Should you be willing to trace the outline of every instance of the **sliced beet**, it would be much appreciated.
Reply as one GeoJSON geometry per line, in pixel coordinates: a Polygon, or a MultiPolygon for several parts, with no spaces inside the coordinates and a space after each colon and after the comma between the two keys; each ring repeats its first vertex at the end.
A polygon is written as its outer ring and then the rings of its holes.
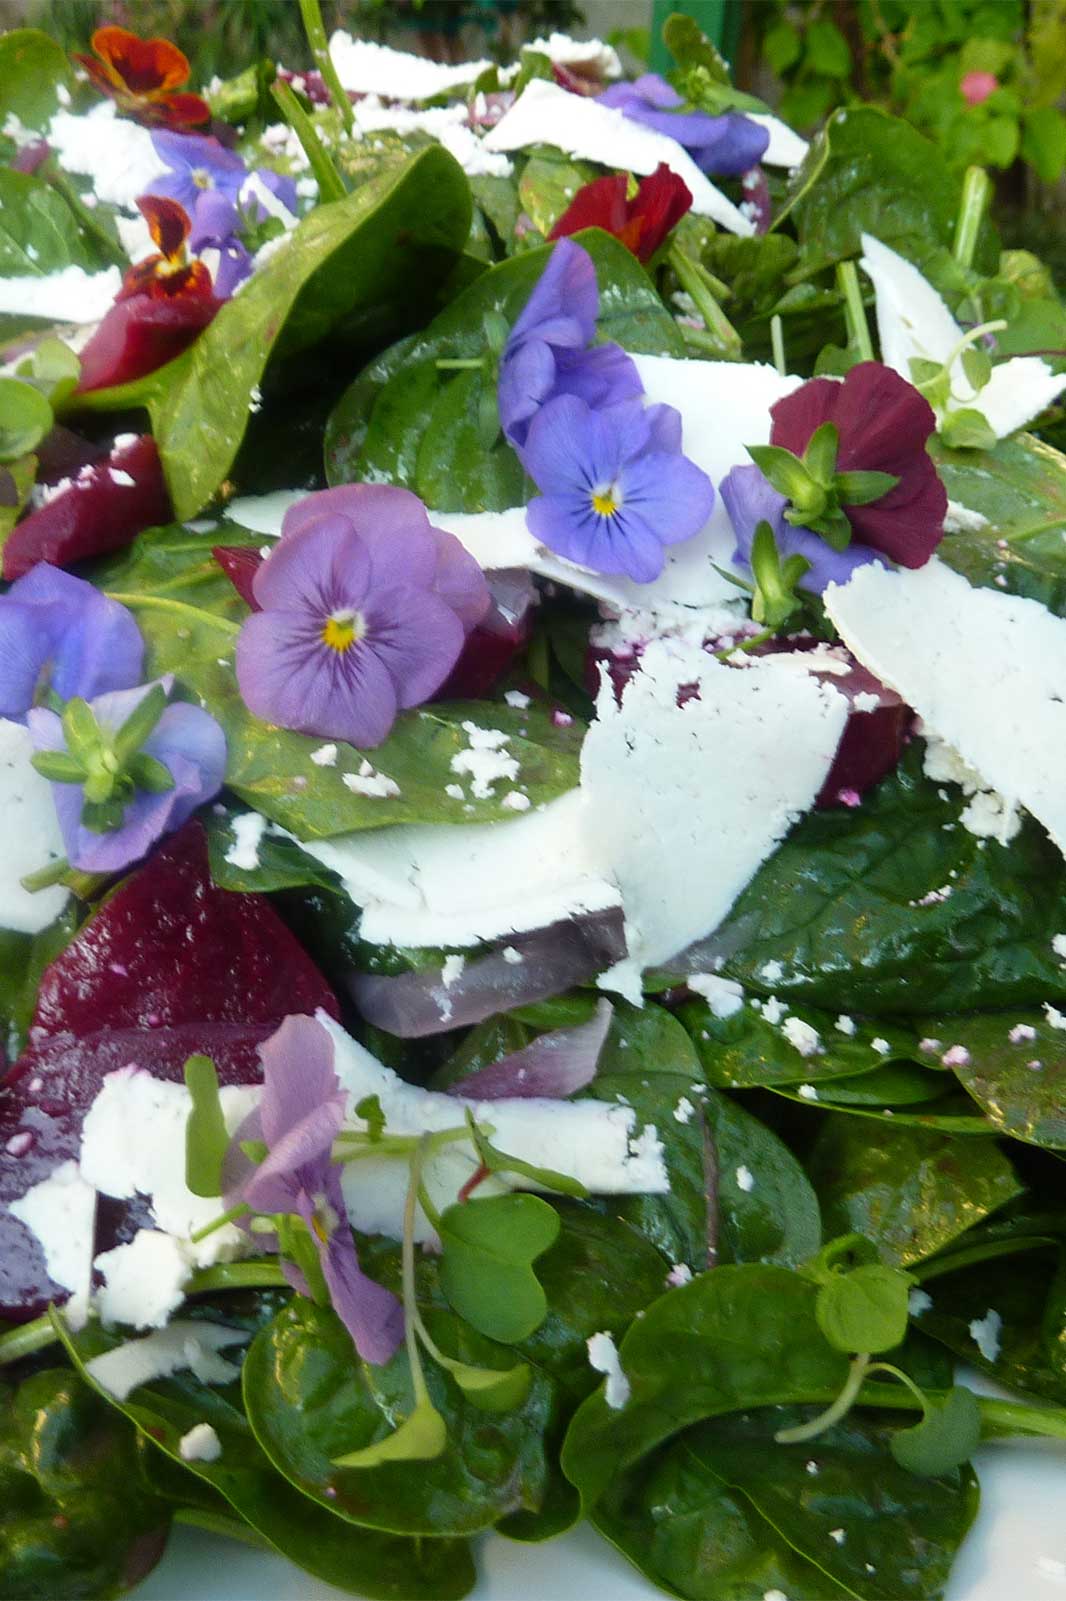
{"type": "Polygon", "coordinates": [[[123,547],[143,529],[170,521],[171,506],[155,441],[145,434],[114,450],[107,460],[83,467],[76,478],[16,526],[3,547],[3,578],[13,582],[42,561],[61,567],[123,547]]]}
{"type": "Polygon", "coordinates": [[[81,369],[79,393],[126,383],[152,372],[181,354],[211,321],[223,303],[211,294],[180,294],[163,300],[144,293],[114,303],[80,353],[81,369]]]}
{"type": "MultiPolygon", "coordinates": [[[[51,1298],[63,1302],[67,1293],[50,1281],[38,1242],[5,1207],[79,1152],[82,1123],[107,1074],[134,1061],[164,1079],[180,1082],[187,1056],[200,1051],[214,1058],[222,1084],[256,1083],[260,1076],[257,1048],[290,1012],[339,1011],[331,989],[264,897],[223,892],[210,883],[203,827],[193,821],[119,888],[43,976],[29,1048],[0,1086],[0,1318],[20,1320],[39,1314],[51,1298]]],[[[138,1204],[111,1201],[97,1219],[97,1251],[111,1248],[143,1217],[138,1204]]]]}

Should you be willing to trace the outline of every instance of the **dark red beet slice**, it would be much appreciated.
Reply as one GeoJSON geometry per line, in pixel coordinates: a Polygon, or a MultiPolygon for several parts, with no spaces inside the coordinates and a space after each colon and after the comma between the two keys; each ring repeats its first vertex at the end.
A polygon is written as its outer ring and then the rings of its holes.
{"type": "MultiPolygon", "coordinates": [[[[4,1207],[79,1152],[81,1124],[107,1073],[134,1061],[162,1078],[180,1082],[186,1057],[199,1050],[213,1056],[222,1084],[257,1082],[260,1072],[256,1048],[290,1012],[339,1011],[332,991],[265,898],[219,891],[210,881],[203,828],[193,821],[125,882],[43,976],[31,1037],[32,1044],[0,1088],[0,1314],[18,1320],[35,1315],[52,1299],[65,1300],[65,1292],[50,1282],[37,1241],[4,1207]]],[[[128,1207],[112,1202],[96,1239],[100,1251],[124,1236],[128,1207]]]]}
{"type": "Polygon", "coordinates": [[[145,293],[114,303],[81,353],[80,393],[126,383],[150,373],[181,354],[212,320],[222,303],[212,295],[179,294],[167,299],[157,299],[145,293]]]}
{"type": "Polygon", "coordinates": [[[43,560],[60,567],[125,546],[143,529],[170,521],[171,507],[156,444],[150,435],[143,435],[113,451],[106,461],[84,467],[75,480],[16,526],[3,548],[3,578],[13,582],[43,560]]]}

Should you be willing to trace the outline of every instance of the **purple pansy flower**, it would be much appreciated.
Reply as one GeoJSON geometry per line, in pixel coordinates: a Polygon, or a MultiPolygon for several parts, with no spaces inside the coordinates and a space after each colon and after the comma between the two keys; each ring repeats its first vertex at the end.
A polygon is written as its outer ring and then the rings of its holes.
{"type": "Polygon", "coordinates": [[[713,175],[736,176],[748,171],[760,161],[769,144],[769,133],[765,128],[740,113],[728,112],[715,116],[702,111],[678,112],[683,102],[677,91],[659,75],[648,72],[634,81],[612,85],[598,97],[599,103],[622,112],[625,116],[675,140],[687,151],[702,170],[713,175]]]}
{"type": "Polygon", "coordinates": [[[151,134],[156,153],[169,169],[169,173],[153,180],[150,194],[176,200],[191,215],[201,194],[217,190],[235,201],[248,174],[245,164],[235,152],[227,149],[217,140],[208,136],[159,130],[151,134]]]}
{"type": "MultiPolygon", "coordinates": [[[[332,1161],[332,1146],[344,1120],[346,1097],[335,1074],[333,1042],[325,1029],[311,1017],[293,1015],[258,1049],[263,1067],[263,1089],[259,1107],[242,1125],[226,1160],[227,1208],[244,1201],[258,1215],[297,1215],[303,1220],[318,1251],[321,1269],[335,1309],[364,1361],[380,1364],[389,1361],[403,1337],[403,1310],[395,1295],[362,1273],[344,1203],[339,1168],[332,1161]],[[240,1142],[260,1138],[268,1146],[264,1161],[254,1166],[239,1148],[240,1142]]],[[[310,1293],[305,1277],[293,1263],[282,1261],[287,1279],[299,1293],[310,1293]]],[[[253,1238],[275,1247],[276,1240],[253,1234],[253,1238]]]]}
{"type": "Polygon", "coordinates": [[[130,612],[85,581],[43,562],[17,581],[0,600],[0,717],[21,721],[30,710],[41,687],[48,686],[63,700],[76,696],[88,698],[111,691],[128,689],[141,680],[144,648],[139,628],[130,612]]]}
{"type": "Polygon", "coordinates": [[[290,177],[265,167],[256,169],[245,181],[240,196],[241,212],[253,223],[263,223],[277,212],[263,201],[258,191],[259,187],[273,197],[291,214],[296,215],[298,200],[296,182],[290,177]]]}
{"type": "Polygon", "coordinates": [[[199,256],[212,249],[219,253],[219,262],[214,277],[214,292],[219,299],[229,299],[239,284],[252,273],[252,258],[239,235],[241,217],[236,205],[227,195],[219,191],[209,191],[200,195],[193,216],[189,244],[192,251],[199,256]]]}
{"type": "Polygon", "coordinates": [[[430,525],[423,503],[409,491],[390,486],[353,485],[312,494],[286,513],[281,541],[256,573],[252,591],[261,609],[245,622],[237,645],[237,676],[243,700],[258,717],[288,728],[369,748],[384,741],[399,711],[429,700],[453,670],[466,636],[487,610],[491,598],[481,570],[453,536],[430,525]]]}
{"type": "Polygon", "coordinates": [[[636,397],[643,391],[633,360],[614,343],[586,349],[595,333],[598,304],[598,292],[594,265],[588,253],[568,238],[558,241],[547,264],[508,337],[500,365],[498,389],[499,418],[506,437],[517,449],[523,446],[531,419],[549,399],[562,394],[577,395],[591,407],[603,407],[636,397]]]}
{"type": "Polygon", "coordinates": [[[674,408],[658,405],[644,409],[638,402],[628,402],[597,412],[576,396],[561,396],[546,404],[531,423],[523,455],[525,465],[541,492],[527,507],[527,524],[537,539],[562,556],[599,572],[624,574],[640,583],[656,578],[664,566],[664,546],[689,539],[703,527],[713,507],[714,489],[706,474],[680,453],[682,419],[674,408]]]}
{"type": "MultiPolygon", "coordinates": [[[[83,824],[84,789],[80,784],[55,782],[51,787],[70,865],[88,872],[114,873],[141,859],[160,837],[177,829],[201,805],[221,789],[226,765],[226,740],[217,720],[199,706],[178,702],[167,707],[141,749],[167,769],[175,782],[170,790],[154,793],[138,789],[126,807],[120,827],[97,833],[83,824]]],[[[115,734],[154,685],[149,684],[96,696],[89,703],[97,721],[105,733],[115,734]]],[[[61,719],[55,712],[38,706],[28,713],[28,726],[36,751],[63,752],[67,747],[61,719]]],[[[168,677],[159,681],[169,693],[173,681],[168,677]]]]}
{"type": "Polygon", "coordinates": [[[813,530],[791,524],[785,517],[786,497],[773,488],[757,466],[741,465],[732,469],[718,487],[738,540],[733,561],[749,567],[754,534],[759,523],[765,520],[770,526],[781,558],[796,554],[808,559],[811,568],[799,579],[799,587],[820,594],[830,582],[845,583],[857,567],[880,559],[870,547],[852,542],[843,550],[835,550],[813,530]]]}

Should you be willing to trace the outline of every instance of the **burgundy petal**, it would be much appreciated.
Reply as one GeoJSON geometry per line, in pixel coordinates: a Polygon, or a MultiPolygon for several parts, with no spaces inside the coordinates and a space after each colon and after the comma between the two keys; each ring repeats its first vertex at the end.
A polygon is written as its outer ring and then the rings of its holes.
{"type": "Polygon", "coordinates": [[[598,1003],[593,1017],[586,1023],[542,1034],[523,1049],[483,1068],[450,1087],[447,1093],[470,1099],[493,1100],[507,1098],[565,1098],[586,1087],[595,1077],[600,1055],[611,1025],[614,1009],[605,998],[598,1003]]]}
{"type": "Polygon", "coordinates": [[[261,609],[254,595],[253,586],[255,576],[264,559],[258,550],[250,547],[235,547],[217,546],[212,548],[212,554],[241,598],[254,612],[261,609]]]}

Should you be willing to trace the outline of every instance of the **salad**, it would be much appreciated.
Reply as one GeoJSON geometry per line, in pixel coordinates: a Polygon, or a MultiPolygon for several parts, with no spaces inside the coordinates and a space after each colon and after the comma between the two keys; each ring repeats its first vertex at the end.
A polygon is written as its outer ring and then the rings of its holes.
{"type": "Polygon", "coordinates": [[[438,64],[323,30],[316,0],[301,0],[313,69],[270,63],[197,87],[176,44],[103,27],[73,59],[32,29],[0,37],[0,1020],[0,1590],[13,1597],[104,1597],[134,1589],[183,1523],[265,1547],[353,1596],[447,1601],[472,1589],[480,1533],[537,1543],[585,1519],[661,1591],[699,1601],[936,1598],[978,1510],[977,1443],[1009,1436],[1066,1439],[1066,737],[1066,459],[1055,446],[1066,382],[1066,312],[1037,257],[1001,247],[982,170],[957,180],[915,130],[867,107],[837,112],[810,146],[745,93],[692,21],[670,19],[671,74],[626,76],[612,47],[551,35],[512,64],[438,64]],[[976,1394],[973,1369],[1006,1388],[976,1394]]]}

